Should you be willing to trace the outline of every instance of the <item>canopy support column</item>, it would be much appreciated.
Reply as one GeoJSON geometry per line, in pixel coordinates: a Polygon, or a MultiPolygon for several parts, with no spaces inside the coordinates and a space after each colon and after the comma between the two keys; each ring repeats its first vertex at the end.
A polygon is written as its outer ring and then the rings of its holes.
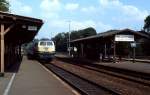
{"type": "Polygon", "coordinates": [[[4,24],[1,24],[1,34],[0,32],[1,36],[1,50],[0,48],[1,52],[1,72],[3,75],[4,71],[4,47],[5,49],[4,44],[5,46],[4,41],[4,24]]]}
{"type": "Polygon", "coordinates": [[[0,48],[1,54],[1,59],[0,57],[1,61],[0,68],[1,66],[0,71],[0,72],[3,76],[4,74],[4,70],[5,66],[4,68],[5,62],[4,61],[5,57],[4,59],[5,53],[5,43],[4,38],[6,33],[7,34],[14,26],[14,24],[13,24],[10,26],[5,30],[5,26],[6,25],[2,24],[0,26],[1,30],[0,28],[1,31],[0,32],[1,37],[0,35],[1,39],[0,38],[1,42],[0,40],[1,44],[0,42],[1,48],[0,46],[1,50],[0,48]]]}
{"type": "Polygon", "coordinates": [[[113,56],[114,63],[116,63],[116,43],[114,39],[113,44],[113,50],[114,48],[113,53],[114,53],[113,56]]]}
{"type": "Polygon", "coordinates": [[[105,59],[107,55],[107,44],[105,42],[104,49],[104,54],[105,58],[104,56],[105,59]]]}
{"type": "Polygon", "coordinates": [[[81,45],[81,56],[84,57],[84,46],[82,42],[81,45]]]}

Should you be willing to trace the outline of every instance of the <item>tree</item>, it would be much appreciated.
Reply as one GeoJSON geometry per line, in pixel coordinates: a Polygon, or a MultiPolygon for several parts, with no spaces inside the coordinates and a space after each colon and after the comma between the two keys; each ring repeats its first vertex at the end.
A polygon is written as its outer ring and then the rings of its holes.
{"type": "Polygon", "coordinates": [[[95,29],[91,27],[84,29],[79,31],[81,37],[86,37],[90,36],[95,35],[97,34],[95,29]]]}
{"type": "Polygon", "coordinates": [[[9,2],[6,0],[0,0],[0,11],[4,11],[5,12],[9,11],[9,2]]]}
{"type": "MultiPolygon", "coordinates": [[[[59,51],[66,51],[68,46],[66,45],[68,45],[69,33],[68,32],[66,33],[62,32],[64,33],[60,33],[58,34],[53,38],[51,39],[55,42],[56,48],[56,50],[59,51]]],[[[90,36],[95,35],[97,34],[95,29],[91,27],[88,28],[76,31],[72,31],[70,34],[70,36],[71,40],[75,40],[76,39],[90,36]]]]}
{"type": "Polygon", "coordinates": [[[56,50],[59,51],[66,51],[67,49],[68,37],[68,33],[59,33],[53,38],[51,39],[55,42],[56,50]]]}
{"type": "Polygon", "coordinates": [[[145,22],[144,27],[143,27],[146,32],[150,32],[150,14],[149,17],[148,15],[144,21],[145,22]]]}
{"type": "Polygon", "coordinates": [[[95,35],[97,34],[95,29],[91,27],[88,28],[76,31],[71,32],[71,40],[78,39],[78,38],[82,38],[90,36],[95,35]]]}

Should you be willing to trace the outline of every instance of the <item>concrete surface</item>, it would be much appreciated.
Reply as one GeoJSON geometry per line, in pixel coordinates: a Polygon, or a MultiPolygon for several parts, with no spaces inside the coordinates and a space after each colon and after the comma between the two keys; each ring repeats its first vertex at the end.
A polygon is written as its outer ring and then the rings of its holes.
{"type": "Polygon", "coordinates": [[[148,73],[150,74],[150,63],[134,62],[136,63],[134,63],[130,61],[123,61],[125,62],[120,62],[114,63],[110,62],[112,63],[103,63],[99,62],[101,63],[97,63],[95,64],[99,64],[107,66],[121,68],[125,69],[130,70],[141,72],[148,73]]]}
{"type": "Polygon", "coordinates": [[[19,71],[16,75],[12,85],[8,94],[9,95],[75,95],[69,88],[63,85],[63,83],[62,83],[51,74],[53,73],[48,73],[37,61],[29,60],[28,61],[26,57],[24,57],[20,67],[19,71]]]}
{"type": "MultiPolygon", "coordinates": [[[[123,61],[114,63],[112,62],[100,62],[92,61],[87,59],[83,59],[90,62],[94,64],[96,64],[108,66],[112,67],[121,68],[125,69],[130,70],[141,72],[148,73],[150,74],[150,60],[140,59],[136,59],[138,62],[133,63],[132,61],[123,61]]],[[[57,55],[56,56],[61,58],[65,58],[67,57],[70,58],[66,55],[68,54],[62,53],[57,53],[57,55]]],[[[131,60],[133,59],[128,59],[131,60]]]]}
{"type": "Polygon", "coordinates": [[[3,95],[4,92],[7,87],[8,84],[12,76],[12,73],[4,73],[6,74],[2,77],[0,77],[0,95],[3,95]]]}

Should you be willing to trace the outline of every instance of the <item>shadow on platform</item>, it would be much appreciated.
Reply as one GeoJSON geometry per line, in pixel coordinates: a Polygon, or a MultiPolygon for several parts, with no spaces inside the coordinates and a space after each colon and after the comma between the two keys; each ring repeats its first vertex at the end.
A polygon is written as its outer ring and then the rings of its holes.
{"type": "Polygon", "coordinates": [[[6,65],[5,72],[8,73],[17,73],[19,70],[22,60],[23,56],[20,58],[19,58],[14,62],[12,63],[11,61],[11,65],[10,63],[7,67],[6,65]]]}

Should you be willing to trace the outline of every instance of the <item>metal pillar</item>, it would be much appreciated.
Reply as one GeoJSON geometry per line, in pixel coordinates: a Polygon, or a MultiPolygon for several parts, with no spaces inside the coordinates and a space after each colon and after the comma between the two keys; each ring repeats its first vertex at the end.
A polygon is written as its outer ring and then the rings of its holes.
{"type": "Polygon", "coordinates": [[[81,42],[81,55],[83,58],[84,54],[84,48],[83,50],[84,46],[81,42]]]}
{"type": "Polygon", "coordinates": [[[133,47],[133,63],[135,63],[135,47],[133,47]]]}
{"type": "Polygon", "coordinates": [[[71,52],[70,43],[70,25],[71,21],[67,21],[69,22],[69,41],[68,45],[69,51],[69,57],[71,55],[70,52],[71,52]]]}
{"type": "Polygon", "coordinates": [[[116,42],[114,40],[113,44],[114,50],[113,54],[114,52],[113,60],[115,64],[116,62],[116,42]]]}
{"type": "Polygon", "coordinates": [[[104,48],[105,48],[104,53],[105,55],[104,54],[105,57],[103,58],[106,58],[107,52],[107,44],[105,42],[104,48]]]}

